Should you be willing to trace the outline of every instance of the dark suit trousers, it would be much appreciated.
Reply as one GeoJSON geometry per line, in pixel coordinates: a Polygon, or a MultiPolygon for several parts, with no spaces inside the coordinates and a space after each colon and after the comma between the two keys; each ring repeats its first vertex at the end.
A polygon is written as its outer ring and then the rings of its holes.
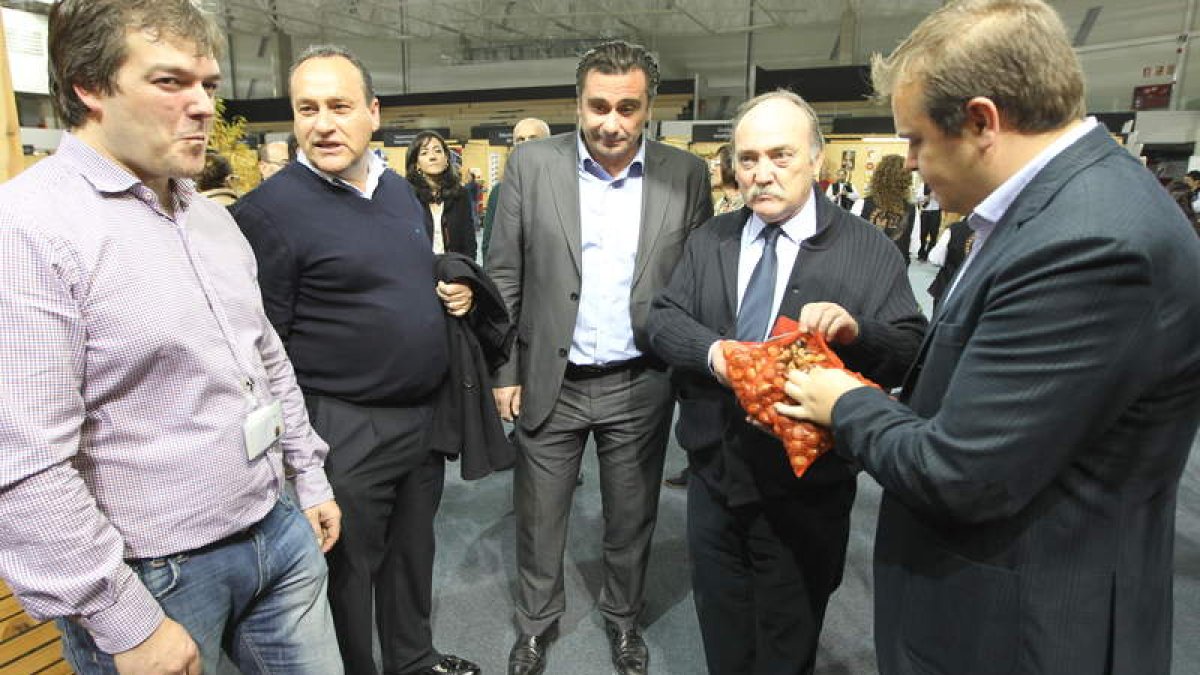
{"type": "Polygon", "coordinates": [[[844,481],[795,492],[785,497],[732,507],[703,480],[693,477],[688,484],[688,539],[692,565],[694,600],[701,628],[708,670],[713,675],[793,675],[813,672],[819,635],[828,600],[841,581],[856,483],[844,481]]]}
{"type": "Polygon", "coordinates": [[[563,564],[569,515],[584,448],[589,434],[595,436],[604,519],[603,548],[604,581],[599,602],[600,613],[624,629],[634,626],[644,603],[644,582],[656,515],[673,399],[670,382],[664,371],[639,368],[563,383],[558,401],[548,420],[532,433],[517,425],[518,452],[514,478],[514,500],[517,534],[517,561],[516,624],[522,633],[541,634],[565,612],[563,564]]]}
{"type": "Polygon", "coordinates": [[[325,469],[343,515],[341,538],[328,555],[330,605],[347,675],[375,675],[372,638],[378,628],[384,673],[409,673],[434,664],[441,658],[433,648],[430,623],[433,567],[435,546],[433,524],[444,486],[444,457],[428,451],[427,436],[432,417],[432,406],[374,407],[356,405],[330,397],[310,395],[305,397],[314,429],[331,445],[325,469]]]}

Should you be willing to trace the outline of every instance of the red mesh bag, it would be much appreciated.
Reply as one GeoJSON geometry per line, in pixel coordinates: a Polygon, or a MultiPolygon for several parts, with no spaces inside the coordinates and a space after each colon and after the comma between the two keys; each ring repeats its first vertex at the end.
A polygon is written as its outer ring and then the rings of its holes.
{"type": "Polygon", "coordinates": [[[723,348],[728,377],[739,402],[748,415],[769,430],[782,441],[795,476],[800,477],[815,460],[832,447],[832,434],[826,429],[809,422],[801,422],[777,413],[773,407],[776,402],[792,402],[783,389],[787,374],[791,369],[808,370],[814,367],[842,369],[865,384],[878,388],[876,384],[857,373],[847,370],[838,356],[830,349],[821,335],[800,331],[796,321],[782,316],[775,325],[771,338],[764,342],[725,342],[723,348]]]}

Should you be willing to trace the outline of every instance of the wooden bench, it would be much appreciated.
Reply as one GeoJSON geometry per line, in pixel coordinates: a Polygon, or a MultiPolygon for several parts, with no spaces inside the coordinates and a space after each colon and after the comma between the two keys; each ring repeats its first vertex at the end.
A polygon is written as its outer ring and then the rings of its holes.
{"type": "Polygon", "coordinates": [[[0,675],[68,675],[74,672],[62,658],[59,634],[53,622],[38,623],[24,612],[17,599],[4,583],[0,581],[0,675]]]}

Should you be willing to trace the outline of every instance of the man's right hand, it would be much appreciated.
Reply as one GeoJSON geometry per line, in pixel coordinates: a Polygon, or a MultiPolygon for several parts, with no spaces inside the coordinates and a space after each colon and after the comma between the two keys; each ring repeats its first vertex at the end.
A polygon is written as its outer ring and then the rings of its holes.
{"type": "Polygon", "coordinates": [[[501,419],[507,422],[511,422],[520,414],[521,402],[521,386],[516,385],[514,386],[498,387],[493,389],[493,394],[499,415],[501,419]]]}
{"type": "Polygon", "coordinates": [[[186,630],[179,624],[167,617],[144,642],[133,648],[113,655],[117,671],[123,675],[200,675],[202,671],[200,655],[196,644],[186,630]]]}
{"type": "Polygon", "coordinates": [[[726,387],[731,387],[730,381],[727,372],[727,365],[723,348],[723,343],[729,340],[719,340],[711,345],[709,351],[709,362],[713,374],[719,383],[726,387]]]}

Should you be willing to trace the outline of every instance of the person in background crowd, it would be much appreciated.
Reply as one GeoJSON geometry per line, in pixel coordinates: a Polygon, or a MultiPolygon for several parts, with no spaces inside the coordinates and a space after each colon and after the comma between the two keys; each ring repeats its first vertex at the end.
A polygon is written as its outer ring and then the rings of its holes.
{"type": "Polygon", "coordinates": [[[273,141],[260,144],[257,151],[258,155],[258,166],[262,181],[267,180],[285,166],[293,159],[288,142],[280,141],[273,141]]]}
{"type": "Polygon", "coordinates": [[[376,674],[374,634],[378,634],[383,673],[407,675],[479,675],[477,664],[434,649],[431,630],[434,521],[443,492],[445,456],[430,447],[434,399],[448,376],[447,314],[463,317],[472,308],[473,290],[465,284],[436,282],[425,210],[409,182],[391,170],[369,148],[370,137],[379,125],[379,106],[368,71],[350,51],[334,45],[313,45],[299,56],[291,68],[290,91],[296,137],[301,149],[298,159],[239,200],[233,211],[258,260],[259,281],[267,314],[290,354],[315,427],[332,445],[326,469],[344,510],[343,541],[329,557],[331,604],[346,672],[356,675],[376,674]]]}
{"type": "Polygon", "coordinates": [[[519,329],[511,360],[497,373],[496,403],[502,419],[515,420],[518,455],[513,484],[517,537],[516,621],[519,635],[509,653],[509,675],[537,674],[545,671],[547,651],[565,609],[563,562],[569,513],[586,439],[594,435],[604,506],[604,580],[599,602],[614,667],[619,675],[646,674],[650,657],[638,624],[645,597],[645,582],[674,396],[664,365],[650,354],[643,326],[651,298],[665,283],[690,232],[713,214],[706,164],[694,155],[644,138],[659,78],[656,58],[642,46],[612,40],[587,51],[577,66],[578,131],[515,146],[507,165],[487,266],[519,329]]]}
{"type": "Polygon", "coordinates": [[[937,313],[943,297],[974,245],[975,234],[965,218],[946,228],[928,256],[928,261],[941,267],[927,289],[933,301],[933,316],[937,313]]]}
{"type": "Polygon", "coordinates": [[[714,163],[710,163],[710,176],[711,188],[719,194],[714,204],[714,214],[719,215],[739,210],[744,206],[743,198],[738,188],[735,170],[733,164],[732,148],[731,144],[725,144],[718,149],[714,163]]]}
{"type": "Polygon", "coordinates": [[[1175,180],[1167,188],[1168,192],[1183,212],[1185,216],[1192,224],[1198,235],[1200,235],[1200,216],[1193,207],[1191,188],[1185,180],[1175,180]]]}
{"type": "Polygon", "coordinates": [[[822,164],[824,143],[816,114],[802,98],[788,91],[766,93],[744,104],[734,121],[733,144],[738,180],[749,208],[714,218],[691,236],[669,284],[655,299],[647,322],[652,348],[671,364],[681,400],[676,436],[689,455],[687,528],[694,598],[710,674],[813,673],[824,611],[842,576],[856,486],[854,465],[830,453],[817,459],[800,480],[795,477],[779,439],[748,423],[730,388],[722,346],[724,340],[762,341],[779,315],[791,317],[824,336],[849,366],[887,387],[898,384],[917,352],[925,324],[901,263],[884,235],[815,192],[814,171],[822,164]]]}
{"type": "Polygon", "coordinates": [[[825,194],[826,191],[833,182],[830,171],[828,166],[823,166],[819,171],[817,185],[817,189],[821,194],[825,194]]]}
{"type": "Polygon", "coordinates": [[[445,141],[436,131],[422,131],[415,136],[409,147],[405,162],[406,175],[425,211],[425,226],[435,254],[454,252],[475,259],[477,249],[476,230],[472,215],[472,204],[469,194],[462,184],[457,170],[450,160],[450,153],[445,141]]]}
{"type": "Polygon", "coordinates": [[[479,209],[481,193],[481,185],[479,181],[476,169],[470,169],[467,173],[467,181],[463,186],[466,193],[471,215],[473,228],[477,231],[480,227],[479,216],[479,209]]]}
{"type": "Polygon", "coordinates": [[[936,195],[930,189],[926,183],[922,188],[922,193],[918,201],[920,208],[920,220],[918,260],[926,261],[939,236],[939,231],[941,227],[942,211],[936,195]]]}
{"type": "Polygon", "coordinates": [[[845,169],[839,169],[837,172],[837,179],[827,187],[825,193],[834,203],[847,210],[851,209],[856,201],[860,199],[860,195],[849,181],[849,172],[845,169]]]}
{"type": "Polygon", "coordinates": [[[1190,204],[1193,212],[1200,212],[1200,170],[1191,170],[1186,173],[1182,179],[1188,186],[1190,195],[1190,204]]]}
{"type": "Polygon", "coordinates": [[[205,157],[204,168],[196,178],[196,188],[205,196],[223,206],[228,206],[234,203],[238,197],[232,186],[235,178],[229,161],[223,156],[210,150],[205,157]]]}
{"type": "MultiPolygon", "coordinates": [[[[489,192],[485,211],[480,245],[482,258],[486,263],[494,220],[503,181],[496,181],[492,186],[489,192]]],[[[512,133],[512,142],[514,147],[524,142],[548,137],[550,133],[550,127],[545,121],[535,118],[524,118],[514,126],[512,133]]]]}
{"type": "Polygon", "coordinates": [[[1156,179],[1085,112],[1084,77],[1069,35],[1056,11],[1042,0],[965,0],[945,4],[927,17],[891,55],[872,64],[876,92],[890,98],[898,134],[910,140],[908,165],[919,170],[948,211],[970,214],[975,244],[949,289],[898,400],[830,368],[790,373],[787,391],[797,402],[778,411],[832,427],[836,453],[859,465],[883,487],[875,547],[875,641],[881,674],[914,673],[1129,675],[1170,672],[1176,494],[1200,420],[1200,242],[1156,179]]]}
{"type": "Polygon", "coordinates": [[[0,187],[0,498],[0,574],[34,618],[57,618],[64,659],[81,675],[121,673],[340,673],[323,555],[339,538],[340,512],[322,466],[328,447],[313,431],[283,346],[263,315],[251,252],[225,208],[199,197],[190,178],[202,170],[215,110],[222,33],[212,18],[187,0],[66,0],[51,7],[48,22],[50,89],[55,112],[67,127],[56,153],[0,187]],[[285,466],[296,496],[285,489],[285,466]]]}
{"type": "Polygon", "coordinates": [[[899,155],[884,155],[878,164],[871,178],[869,195],[853,205],[851,212],[873,224],[892,240],[903,256],[906,266],[911,260],[911,237],[916,218],[916,209],[909,200],[912,190],[912,174],[906,167],[904,158],[899,155]]]}

